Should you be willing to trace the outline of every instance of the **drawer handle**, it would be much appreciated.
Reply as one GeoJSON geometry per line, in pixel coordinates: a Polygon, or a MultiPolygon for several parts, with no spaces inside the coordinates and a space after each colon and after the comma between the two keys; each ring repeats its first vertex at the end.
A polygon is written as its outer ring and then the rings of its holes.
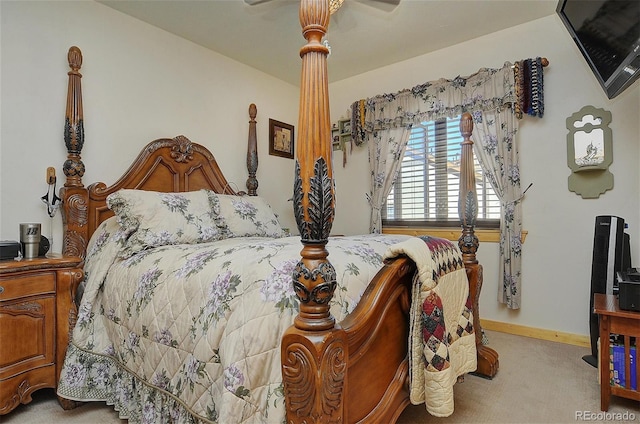
{"type": "Polygon", "coordinates": [[[4,287],[0,286],[0,294],[4,292],[4,287]]]}

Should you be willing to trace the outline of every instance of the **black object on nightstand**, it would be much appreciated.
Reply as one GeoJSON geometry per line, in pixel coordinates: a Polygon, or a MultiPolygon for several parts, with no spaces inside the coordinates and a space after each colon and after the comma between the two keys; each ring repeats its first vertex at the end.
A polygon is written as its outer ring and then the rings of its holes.
{"type": "Polygon", "coordinates": [[[0,260],[10,260],[15,258],[19,256],[21,249],[21,244],[17,241],[0,241],[0,260]]]}

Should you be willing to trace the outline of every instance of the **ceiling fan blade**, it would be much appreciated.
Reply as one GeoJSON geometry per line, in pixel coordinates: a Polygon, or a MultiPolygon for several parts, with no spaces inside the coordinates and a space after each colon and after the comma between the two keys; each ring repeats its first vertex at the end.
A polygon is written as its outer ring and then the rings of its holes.
{"type": "Polygon", "coordinates": [[[356,18],[355,19],[349,6],[344,4],[335,14],[331,15],[331,19],[329,28],[328,37],[330,38],[332,34],[332,28],[337,28],[335,29],[343,32],[352,29],[356,28],[358,23],[356,18]]]}
{"type": "Polygon", "coordinates": [[[273,0],[244,0],[244,4],[245,3],[250,6],[251,6],[271,1],[273,0]]]}
{"type": "Polygon", "coordinates": [[[393,11],[399,4],[401,0],[355,0],[361,3],[384,11],[389,12],[393,11]]]}
{"type": "MultiPolygon", "coordinates": [[[[359,2],[375,8],[389,12],[393,10],[399,4],[401,0],[354,0],[359,2]]],[[[273,1],[275,0],[243,0],[246,5],[252,6],[273,1]]]]}
{"type": "Polygon", "coordinates": [[[282,18],[283,13],[291,14],[292,9],[297,15],[297,5],[295,1],[287,0],[243,0],[247,8],[247,13],[253,15],[259,16],[263,19],[269,21],[277,20],[282,18]]]}

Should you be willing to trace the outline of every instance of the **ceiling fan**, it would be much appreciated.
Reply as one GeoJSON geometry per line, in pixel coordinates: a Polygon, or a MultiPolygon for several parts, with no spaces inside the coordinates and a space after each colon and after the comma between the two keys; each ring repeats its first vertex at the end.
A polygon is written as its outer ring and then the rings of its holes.
{"type": "MultiPolygon", "coordinates": [[[[401,0],[353,0],[373,7],[387,11],[391,11],[399,4],[401,0]]],[[[329,0],[329,6],[331,14],[335,13],[342,5],[345,0],[329,0]]],[[[272,1],[274,0],[243,0],[246,4],[251,6],[272,1]]]]}

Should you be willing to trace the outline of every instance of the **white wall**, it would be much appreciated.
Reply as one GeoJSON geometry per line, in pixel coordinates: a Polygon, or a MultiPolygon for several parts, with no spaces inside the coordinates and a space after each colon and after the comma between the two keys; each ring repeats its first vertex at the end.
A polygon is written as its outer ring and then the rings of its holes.
{"type": "MultiPolygon", "coordinates": [[[[92,1],[21,2],[1,1],[1,65],[0,240],[17,240],[19,222],[43,222],[43,235],[49,236],[50,221],[40,197],[47,192],[45,173],[48,166],[56,167],[59,188],[64,182],[62,166],[66,158],[63,135],[68,77],[67,51],[73,44],[81,48],[85,60],[81,68],[86,138],[82,156],[86,171],[83,181],[87,184],[99,180],[111,185],[127,169],[137,152],[154,139],[182,134],[207,147],[213,152],[224,174],[239,189],[244,189],[248,174],[245,166],[250,102],[258,105],[257,125],[259,160],[258,178],[260,185],[258,192],[272,204],[286,227],[295,227],[290,199],[293,188],[293,160],[268,155],[268,118],[297,125],[298,103],[298,88],[92,1]]],[[[54,251],[61,250],[61,219],[59,213],[54,219],[54,251]]]]}
{"type": "MultiPolygon", "coordinates": [[[[540,56],[550,59],[550,65],[545,71],[545,113],[543,119],[527,117],[521,121],[518,137],[521,157],[521,176],[524,187],[533,183],[523,203],[524,227],[528,234],[523,250],[522,306],[518,311],[510,310],[497,302],[497,244],[481,244],[477,255],[485,270],[480,306],[482,318],[581,335],[588,335],[588,323],[592,250],[595,215],[621,215],[629,224],[633,265],[640,265],[640,191],[638,166],[640,155],[640,81],[612,101],[607,98],[557,16],[550,16],[430,54],[418,57],[348,79],[330,84],[332,120],[339,119],[354,100],[397,91],[435,79],[469,75],[484,67],[500,68],[505,62],[540,56]],[[610,170],[614,175],[614,188],[597,199],[584,199],[567,189],[568,175],[565,119],[586,105],[591,105],[611,111],[614,157],[610,170]]],[[[350,156],[346,169],[341,167],[341,151],[336,154],[337,215],[333,230],[348,234],[368,231],[367,203],[364,196],[370,184],[366,148],[359,148],[350,156]]]]}

